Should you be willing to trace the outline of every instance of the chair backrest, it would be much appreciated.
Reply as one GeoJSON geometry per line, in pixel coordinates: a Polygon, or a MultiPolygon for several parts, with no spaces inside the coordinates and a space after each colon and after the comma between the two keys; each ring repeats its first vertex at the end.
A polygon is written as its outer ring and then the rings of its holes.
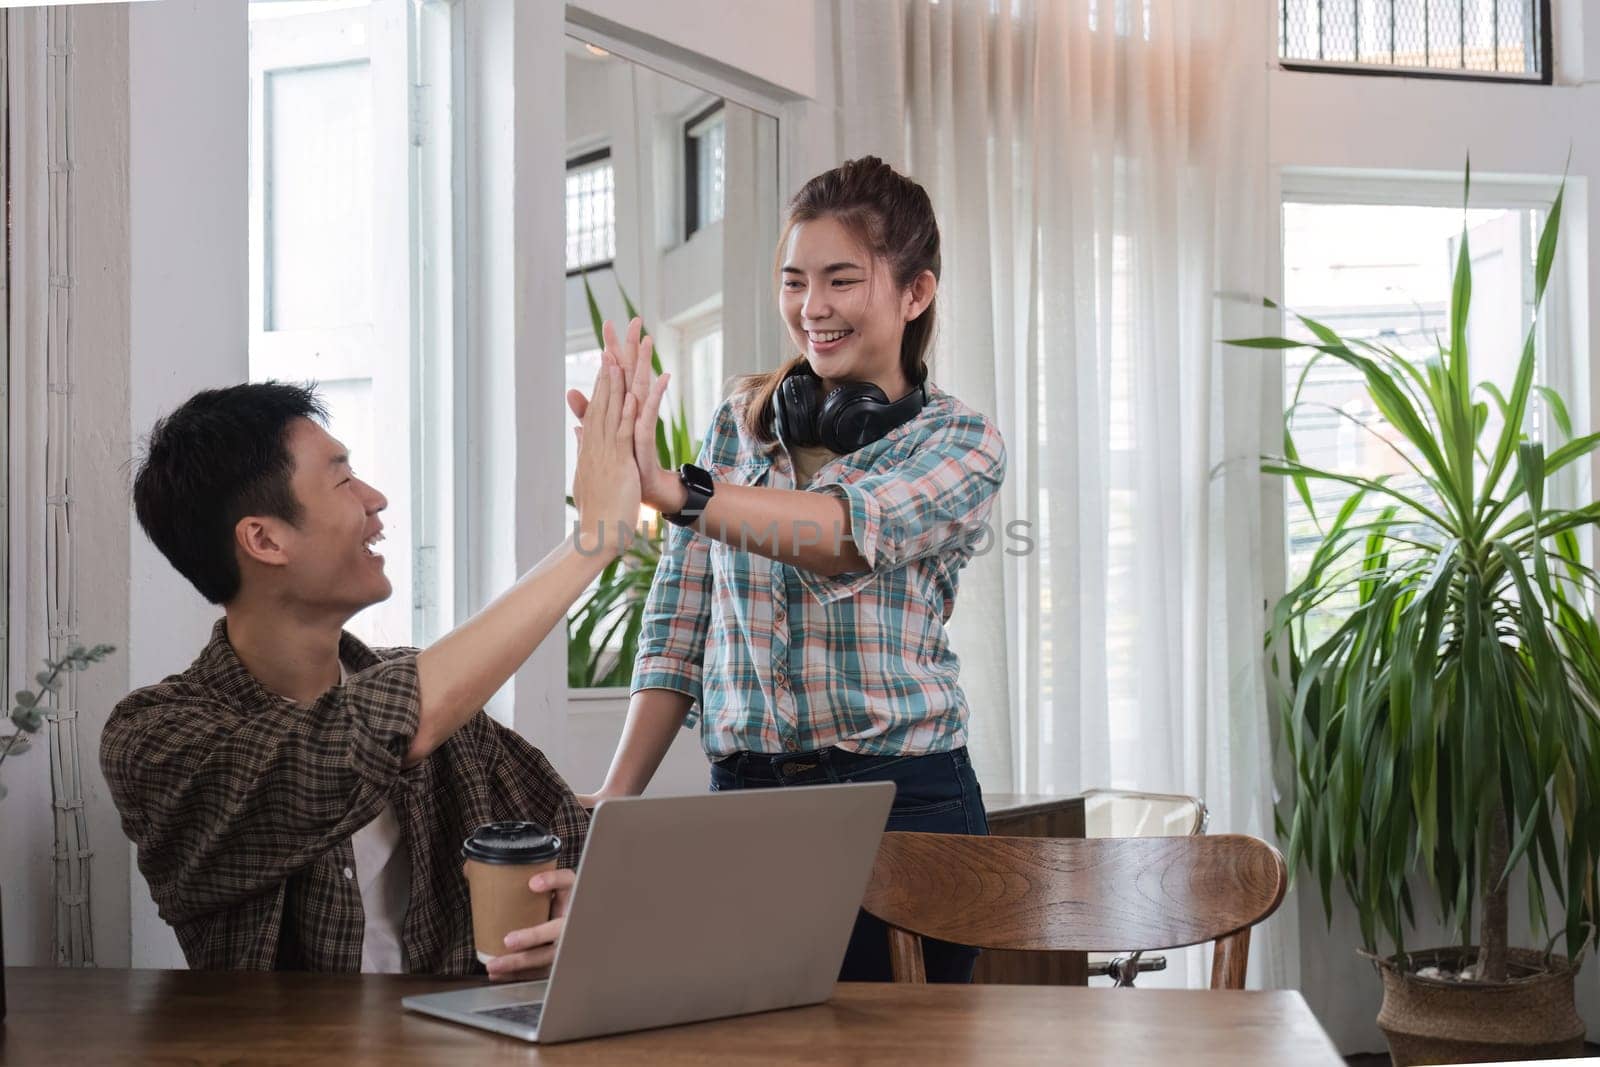
{"type": "Polygon", "coordinates": [[[1274,912],[1284,896],[1288,875],[1281,854],[1265,841],[1242,835],[1107,839],[997,837],[885,832],[862,907],[889,924],[891,953],[896,981],[924,981],[920,937],[927,936],[981,948],[1042,951],[1117,951],[1173,948],[1216,941],[1211,988],[1243,988],[1250,928],[1274,912]]]}

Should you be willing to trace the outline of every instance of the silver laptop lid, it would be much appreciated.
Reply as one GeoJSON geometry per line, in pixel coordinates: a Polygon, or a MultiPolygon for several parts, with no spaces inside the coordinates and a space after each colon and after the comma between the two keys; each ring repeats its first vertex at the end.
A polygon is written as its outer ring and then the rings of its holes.
{"type": "Polygon", "coordinates": [[[538,1029],[538,1041],[550,1042],[816,1003],[826,999],[833,989],[894,796],[891,782],[779,788],[696,796],[608,799],[596,808],[538,1029]]]}

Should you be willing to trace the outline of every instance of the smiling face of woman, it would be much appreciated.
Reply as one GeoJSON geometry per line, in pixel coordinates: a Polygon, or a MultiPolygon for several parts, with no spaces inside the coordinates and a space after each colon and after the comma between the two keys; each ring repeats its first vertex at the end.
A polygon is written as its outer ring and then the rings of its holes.
{"type": "Polygon", "coordinates": [[[779,278],[779,307],[792,341],[827,387],[846,381],[875,383],[894,399],[911,388],[901,368],[901,343],[907,321],[924,309],[931,296],[932,275],[928,273],[926,286],[915,284],[902,290],[895,282],[889,262],[865,249],[845,225],[829,216],[793,224],[785,243],[779,278]],[[919,299],[918,288],[929,287],[926,299],[919,299]]]}

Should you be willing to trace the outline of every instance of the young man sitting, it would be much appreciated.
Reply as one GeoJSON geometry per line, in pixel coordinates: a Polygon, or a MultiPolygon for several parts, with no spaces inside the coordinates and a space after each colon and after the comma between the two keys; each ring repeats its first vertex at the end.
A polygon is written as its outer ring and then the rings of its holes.
{"type": "Polygon", "coordinates": [[[486,716],[481,707],[552,630],[607,563],[638,516],[639,484],[632,446],[635,400],[625,397],[614,355],[607,354],[595,389],[608,397],[604,411],[587,413],[573,488],[580,528],[496,601],[428,649],[370,649],[341,628],[358,611],[391,595],[379,543],[386,499],[353,473],[346,449],[319,424],[327,415],[312,390],[273,382],[200,392],[155,426],[133,490],[139,522],[170,563],[224,611],[208,644],[187,670],[120,702],[103,733],[100,761],[160,913],[175,930],[191,967],[482,974],[475,953],[460,848],[480,823],[526,819],[549,826],[562,840],[561,869],[533,878],[532,889],[555,891],[551,922],[509,935],[506,954],[489,962],[491,978],[524,977],[549,966],[588,820],[566,784],[534,746],[486,716]]]}

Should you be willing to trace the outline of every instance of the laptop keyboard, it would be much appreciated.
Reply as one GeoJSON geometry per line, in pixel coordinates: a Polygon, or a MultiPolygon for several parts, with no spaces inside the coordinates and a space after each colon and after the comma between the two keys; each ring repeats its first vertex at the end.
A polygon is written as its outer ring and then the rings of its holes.
{"type": "Polygon", "coordinates": [[[542,1015],[543,1003],[539,1002],[492,1009],[483,1009],[474,1013],[521,1024],[530,1027],[537,1027],[542,1015]]]}

